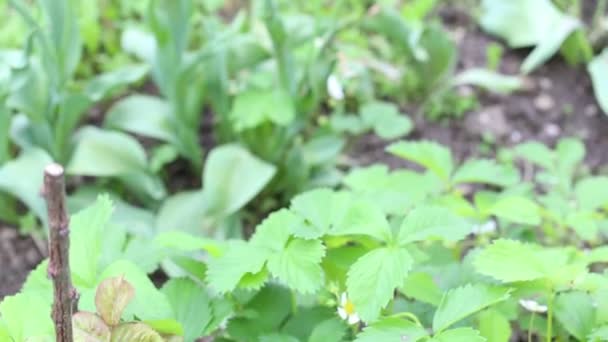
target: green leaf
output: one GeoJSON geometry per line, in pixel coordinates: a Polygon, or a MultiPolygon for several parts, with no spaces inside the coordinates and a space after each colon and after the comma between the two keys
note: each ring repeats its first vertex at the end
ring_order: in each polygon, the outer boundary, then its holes
{"type": "Polygon", "coordinates": [[[529,281],[544,278],[555,275],[560,268],[563,268],[567,261],[568,255],[561,250],[549,249],[543,249],[536,245],[528,244],[513,240],[504,239],[494,240],[492,245],[488,246],[477,255],[474,260],[474,264],[476,271],[504,282],[508,282],[529,281]]]}
{"type": "Polygon", "coordinates": [[[111,331],[107,324],[97,315],[89,312],[77,312],[72,316],[74,339],[75,342],[109,342],[111,337],[111,331]]]}
{"type": "Polygon", "coordinates": [[[405,218],[402,223],[399,231],[398,240],[401,246],[409,243],[431,239],[441,239],[449,241],[458,241],[462,239],[472,231],[472,225],[455,215],[450,211],[442,207],[434,206],[424,206],[413,209],[405,218]]]}
{"type": "Polygon", "coordinates": [[[605,325],[594,330],[587,338],[592,341],[604,341],[608,340],[608,325],[605,325]]]}
{"type": "Polygon", "coordinates": [[[99,196],[96,202],[92,205],[72,216],[70,226],[70,238],[71,240],[69,253],[72,278],[76,286],[84,286],[90,288],[94,286],[98,278],[98,267],[102,252],[102,245],[103,237],[113,211],[113,206],[108,196],[99,196]]]}
{"type": "Polygon", "coordinates": [[[392,144],[387,147],[388,152],[402,158],[418,164],[428,169],[435,174],[442,180],[447,181],[452,173],[453,167],[453,162],[451,152],[443,146],[433,142],[428,141],[412,142],[407,142],[403,141],[392,144]]]}
{"type": "Polygon", "coordinates": [[[117,325],[120,321],[124,310],[135,295],[134,288],[122,277],[106,278],[98,285],[95,299],[95,303],[98,313],[102,318],[104,322],[111,326],[117,325]]]}
{"type": "Polygon", "coordinates": [[[602,176],[595,177],[590,177],[580,180],[576,185],[574,191],[579,205],[581,209],[590,210],[595,210],[608,204],[608,177],[602,176]]]}
{"type": "Polygon", "coordinates": [[[385,318],[364,328],[363,332],[359,333],[356,338],[355,342],[366,342],[389,341],[402,341],[415,342],[420,340],[428,335],[427,331],[422,327],[416,325],[412,322],[397,318],[385,318]]]}
{"type": "Polygon", "coordinates": [[[608,114],[608,79],[605,77],[608,73],[608,49],[604,49],[602,53],[594,58],[588,65],[587,69],[590,74],[596,99],[602,110],[606,114],[608,114]]]}
{"type": "Polygon", "coordinates": [[[531,225],[539,225],[541,222],[540,209],[537,204],[525,197],[513,196],[508,196],[498,200],[489,208],[489,213],[499,218],[508,220],[517,223],[531,225]]]}
{"type": "Polygon", "coordinates": [[[330,229],[334,217],[332,215],[335,210],[333,206],[339,203],[334,204],[334,192],[329,189],[318,189],[306,192],[297,196],[292,199],[290,209],[294,212],[298,214],[306,220],[306,224],[298,225],[294,225],[294,235],[304,238],[317,238],[326,234],[330,229]]]}
{"type": "Polygon", "coordinates": [[[518,156],[546,169],[550,170],[554,168],[555,158],[554,154],[551,150],[541,143],[537,142],[529,142],[517,145],[514,150],[518,156]]]}
{"type": "MultiPolygon", "coordinates": [[[[522,72],[526,74],[529,73],[537,68],[552,57],[559,50],[562,45],[571,34],[581,27],[581,22],[575,18],[567,16],[562,16],[557,22],[553,23],[552,29],[546,31],[546,35],[538,43],[532,52],[526,57],[521,66],[522,72]]],[[[546,18],[544,15],[542,18],[546,18]]]]}
{"type": "Polygon", "coordinates": [[[99,101],[111,95],[116,91],[140,80],[147,74],[149,68],[145,65],[127,65],[115,70],[99,75],[93,78],[87,85],[85,89],[85,92],[90,99],[95,102],[99,101]]]}
{"type": "Polygon", "coordinates": [[[252,90],[239,93],[234,100],[233,108],[229,115],[232,120],[237,131],[241,131],[254,128],[268,121],[278,125],[284,126],[290,123],[295,119],[296,113],[295,107],[289,93],[279,88],[266,90],[252,90]]]}
{"type": "Polygon", "coordinates": [[[246,243],[242,241],[231,241],[226,251],[221,257],[209,260],[207,275],[210,286],[221,293],[226,293],[235,289],[241,279],[247,274],[254,274],[261,271],[268,257],[268,253],[265,250],[246,243]]]}
{"type": "Polygon", "coordinates": [[[286,209],[282,209],[272,213],[257,226],[250,243],[254,246],[266,249],[272,253],[279,253],[283,252],[290,237],[293,227],[301,224],[300,219],[295,215],[286,209]]]}
{"type": "Polygon", "coordinates": [[[5,297],[0,304],[0,315],[8,333],[15,341],[22,341],[26,340],[30,337],[43,336],[54,336],[54,325],[51,319],[51,303],[38,294],[24,292],[13,296],[5,297]]]}
{"type": "Polygon", "coordinates": [[[428,303],[435,306],[439,305],[443,297],[443,293],[429,273],[421,272],[412,272],[407,277],[400,291],[406,296],[422,302],[428,303]]]}
{"type": "Polygon", "coordinates": [[[177,140],[171,126],[171,117],[169,104],[164,100],[154,96],[134,94],[124,98],[113,104],[106,114],[104,121],[104,125],[109,128],[118,129],[137,134],[169,142],[174,142],[177,140]]]}
{"type": "Polygon", "coordinates": [[[284,334],[274,333],[272,334],[271,334],[260,336],[259,341],[262,342],[297,342],[300,341],[296,338],[292,336],[284,334]]]}
{"type": "Polygon", "coordinates": [[[163,337],[147,325],[143,323],[124,323],[113,329],[112,334],[111,342],[121,342],[125,341],[142,342],[164,342],[163,337]]]}
{"type": "Polygon", "coordinates": [[[220,242],[212,239],[204,238],[180,231],[167,231],[158,234],[154,240],[158,245],[178,251],[187,252],[201,251],[202,250],[206,251],[213,256],[219,256],[221,252],[220,242]]]}
{"type": "Polygon", "coordinates": [[[156,218],[155,226],[160,231],[164,231],[177,230],[189,232],[195,234],[200,234],[203,227],[203,222],[207,213],[207,203],[202,191],[187,191],[181,192],[169,197],[163,202],[156,218]]]}
{"type": "Polygon", "coordinates": [[[168,299],[177,320],[182,324],[184,331],[184,337],[186,341],[192,341],[201,336],[206,328],[212,320],[212,312],[210,299],[207,293],[206,289],[202,288],[189,279],[182,278],[180,279],[172,279],[163,285],[161,291],[168,299]]]}
{"type": "Polygon", "coordinates": [[[323,276],[323,272],[320,266],[321,261],[325,254],[325,248],[320,240],[310,240],[294,239],[287,245],[285,249],[277,254],[272,255],[268,260],[268,268],[271,273],[291,288],[303,294],[309,293],[313,293],[319,289],[322,284],[323,276]]]}
{"type": "Polygon", "coordinates": [[[486,342],[485,338],[479,335],[479,331],[475,330],[471,328],[466,327],[464,328],[458,328],[445,331],[435,336],[427,342],[486,342]]]}
{"type": "Polygon", "coordinates": [[[43,181],[43,172],[45,167],[52,162],[51,157],[45,152],[39,149],[33,148],[26,150],[17,158],[4,164],[0,167],[0,191],[8,193],[17,198],[21,201],[31,210],[46,224],[47,217],[44,199],[39,194],[43,181]]]}
{"type": "Polygon", "coordinates": [[[480,335],[486,338],[487,342],[507,342],[510,340],[512,332],[510,322],[503,314],[498,311],[493,309],[489,309],[479,314],[479,325],[480,335]]]}
{"type": "Polygon", "coordinates": [[[557,319],[568,332],[579,340],[583,341],[591,332],[595,326],[595,313],[594,304],[590,295],[584,292],[568,292],[559,294],[555,300],[555,315],[557,319]]]}
{"type": "Polygon", "coordinates": [[[457,322],[473,314],[499,302],[506,300],[510,297],[508,289],[477,284],[472,285],[470,284],[457,288],[453,289],[445,294],[433,318],[433,330],[437,333],[443,331],[457,322]]]}
{"type": "Polygon", "coordinates": [[[560,177],[568,180],[573,177],[577,167],[583,160],[585,156],[585,145],[579,140],[575,138],[561,138],[558,143],[555,150],[557,159],[558,172],[560,177]]]}
{"type": "Polygon", "coordinates": [[[344,322],[336,318],[332,318],[322,322],[315,326],[310,335],[307,342],[315,342],[342,341],[345,335],[346,335],[347,327],[344,322]]]}
{"type": "Polygon", "coordinates": [[[456,184],[467,183],[478,183],[507,187],[517,184],[520,179],[518,170],[512,166],[506,166],[500,165],[491,160],[473,160],[466,161],[461,167],[457,169],[452,178],[452,182],[456,184]]]}
{"type": "Polygon", "coordinates": [[[397,106],[389,102],[373,101],[363,105],[360,110],[360,115],[366,125],[374,128],[375,133],[383,139],[395,139],[403,136],[409,133],[413,127],[411,120],[406,116],[400,113],[397,106]]]}
{"type": "MultiPolygon", "coordinates": [[[[134,263],[124,260],[117,260],[102,272],[98,279],[106,279],[112,277],[116,277],[123,276],[126,281],[131,284],[135,291],[135,295],[133,299],[123,312],[122,318],[128,321],[133,320],[136,318],[142,320],[160,320],[173,318],[172,308],[165,295],[158,290],[145,273],[138,268],[134,263]]],[[[86,300],[84,304],[89,305],[93,304],[86,300]]],[[[81,306],[84,299],[81,298],[81,306]]]]}
{"type": "Polygon", "coordinates": [[[384,308],[393,297],[393,293],[396,288],[402,284],[413,264],[413,260],[409,253],[404,249],[398,248],[378,248],[366,254],[358,259],[351,267],[347,276],[347,290],[349,298],[353,303],[356,311],[364,322],[372,322],[378,318],[381,309],[384,308]]]}
{"type": "Polygon", "coordinates": [[[209,154],[203,174],[203,190],[209,205],[210,213],[220,216],[227,216],[237,211],[261,191],[272,178],[276,171],[276,167],[257,158],[248,151],[237,145],[225,145],[214,148],[209,154]]]}
{"type": "Polygon", "coordinates": [[[455,76],[454,80],[452,81],[454,85],[473,85],[496,93],[505,94],[509,94],[522,88],[524,85],[522,78],[517,76],[503,75],[487,69],[474,68],[468,69],[455,76]]]}

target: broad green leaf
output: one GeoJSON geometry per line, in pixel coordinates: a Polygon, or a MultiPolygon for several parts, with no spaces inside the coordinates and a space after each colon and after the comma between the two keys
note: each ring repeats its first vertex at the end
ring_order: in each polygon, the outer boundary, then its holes
{"type": "Polygon", "coordinates": [[[260,336],[259,341],[262,342],[298,342],[300,341],[296,338],[292,336],[284,334],[274,333],[272,334],[271,334],[260,336]]]}
{"type": "Polygon", "coordinates": [[[301,219],[286,209],[282,209],[272,213],[257,226],[254,234],[250,241],[253,246],[264,248],[273,253],[280,253],[284,251],[287,243],[295,226],[301,225],[301,219]]]}
{"type": "Polygon", "coordinates": [[[97,201],[92,205],[72,216],[70,224],[70,265],[72,274],[72,278],[76,286],[84,286],[90,288],[94,286],[98,278],[98,268],[102,252],[102,248],[103,234],[106,233],[106,229],[113,211],[113,206],[108,196],[103,195],[98,197],[97,201]]]}
{"type": "Polygon", "coordinates": [[[342,193],[336,193],[334,200],[334,205],[332,211],[333,220],[335,223],[328,234],[337,236],[344,235],[363,235],[372,237],[377,240],[386,242],[391,241],[392,237],[389,223],[385,215],[377,205],[370,200],[353,198],[352,194],[342,193]]]}
{"type": "Polygon", "coordinates": [[[125,341],[142,342],[165,342],[161,335],[156,332],[150,327],[143,323],[124,323],[113,329],[112,334],[111,342],[121,342],[125,341]]]}
{"type": "Polygon", "coordinates": [[[0,315],[8,333],[15,341],[24,341],[30,337],[43,336],[54,336],[54,326],[51,317],[51,305],[47,300],[38,294],[24,292],[13,296],[5,297],[0,304],[0,315]]]}
{"type": "Polygon", "coordinates": [[[443,297],[443,293],[429,273],[421,272],[412,272],[407,277],[400,291],[406,296],[422,302],[428,303],[435,306],[439,305],[443,297]]]}
{"type": "Polygon", "coordinates": [[[11,91],[6,101],[6,106],[11,109],[14,109],[26,115],[31,122],[40,122],[44,120],[48,109],[47,105],[49,102],[50,93],[48,90],[50,86],[48,78],[49,76],[42,67],[38,58],[30,58],[27,63],[26,67],[13,71],[11,78],[11,91]]]}
{"type": "Polygon", "coordinates": [[[117,260],[102,272],[98,279],[106,279],[112,277],[116,277],[123,276],[126,281],[131,284],[135,291],[135,296],[123,312],[122,318],[129,321],[137,318],[143,320],[156,320],[169,319],[173,318],[173,313],[169,302],[163,293],[159,291],[144,272],[137,267],[134,263],[124,260],[117,260]]]}
{"type": "Polygon", "coordinates": [[[210,213],[220,216],[227,216],[237,211],[259,193],[272,178],[276,171],[276,167],[259,159],[243,148],[237,145],[225,145],[214,148],[209,154],[203,174],[203,190],[209,205],[210,213]]]}
{"type": "Polygon", "coordinates": [[[499,239],[476,255],[474,262],[475,269],[480,273],[494,278],[504,282],[509,282],[528,281],[545,278],[553,277],[557,277],[560,269],[564,269],[568,256],[563,250],[555,249],[544,249],[537,245],[527,244],[518,241],[505,239],[499,239]]]}
{"type": "Polygon", "coordinates": [[[108,111],[104,120],[104,125],[109,128],[122,130],[148,137],[150,137],[169,142],[175,142],[176,138],[171,126],[171,122],[170,105],[164,100],[154,96],[134,94],[124,98],[115,103],[108,111]]]}
{"type": "Polygon", "coordinates": [[[598,221],[593,212],[577,211],[573,212],[566,217],[566,224],[572,228],[580,238],[586,241],[595,241],[597,238],[599,229],[598,225],[598,221]]]}
{"type": "Polygon", "coordinates": [[[575,138],[561,138],[557,144],[555,150],[556,153],[559,176],[565,179],[573,177],[576,168],[583,160],[585,156],[585,146],[582,141],[575,138]]]}
{"type": "Polygon", "coordinates": [[[135,294],[134,289],[121,275],[120,277],[116,277],[104,279],[98,286],[95,298],[95,303],[97,310],[97,312],[108,325],[113,326],[117,325],[120,321],[123,311],[133,298],[135,294]]]}
{"type": "Polygon", "coordinates": [[[452,178],[452,182],[456,184],[467,183],[479,183],[506,187],[514,185],[519,182],[519,173],[517,169],[511,166],[500,165],[493,161],[489,160],[476,160],[472,159],[465,163],[456,170],[452,178]]]}
{"type": "Polygon", "coordinates": [[[608,340],[608,325],[604,325],[596,329],[587,337],[590,341],[595,341],[593,342],[600,341],[604,341],[608,340]]]}
{"type": "Polygon", "coordinates": [[[596,99],[602,110],[606,114],[608,114],[608,80],[605,75],[608,75],[608,49],[604,49],[602,53],[594,58],[588,65],[587,69],[590,74],[596,99]]]}
{"type": "Polygon", "coordinates": [[[95,102],[99,101],[113,94],[113,92],[140,80],[148,73],[148,67],[144,65],[127,65],[116,70],[99,75],[92,79],[87,85],[85,89],[85,92],[90,99],[95,102]]]}
{"type": "Polygon", "coordinates": [[[347,331],[347,327],[344,322],[336,318],[332,318],[322,322],[315,326],[310,335],[307,342],[317,342],[338,341],[342,341],[347,331]]]}
{"type": "MultiPolygon", "coordinates": [[[[546,31],[546,35],[538,43],[532,52],[526,57],[521,66],[522,72],[526,74],[529,73],[537,68],[552,57],[559,50],[562,45],[571,34],[581,27],[581,22],[575,18],[567,16],[562,16],[557,22],[553,23],[553,28],[546,31]]],[[[546,18],[544,15],[542,18],[546,18]]]]}
{"type": "Polygon", "coordinates": [[[555,159],[554,154],[551,150],[541,143],[537,142],[529,142],[517,145],[514,150],[516,154],[520,157],[525,159],[537,165],[550,170],[554,168],[555,159]]]}
{"type": "Polygon", "coordinates": [[[405,249],[389,247],[376,249],[359,258],[351,267],[348,273],[347,280],[347,290],[349,298],[355,306],[355,310],[364,322],[373,322],[378,318],[381,309],[384,308],[393,297],[394,290],[402,284],[413,264],[413,259],[405,249]]]}
{"type": "Polygon", "coordinates": [[[528,198],[516,196],[507,196],[496,201],[489,210],[489,213],[499,218],[508,220],[517,223],[531,225],[539,225],[541,222],[540,210],[539,206],[528,198]]]}
{"type": "Polygon", "coordinates": [[[207,274],[209,285],[219,292],[224,293],[229,292],[235,289],[241,279],[247,274],[254,274],[260,271],[264,266],[268,257],[267,251],[241,241],[233,241],[229,243],[228,248],[224,254],[218,258],[210,259],[208,263],[208,269],[207,274]]]}
{"type": "Polygon", "coordinates": [[[285,249],[277,254],[271,255],[268,260],[268,268],[271,273],[291,288],[301,293],[313,293],[319,289],[322,284],[323,278],[323,272],[320,265],[321,261],[325,254],[325,248],[320,240],[311,240],[293,239],[285,248],[285,249]]]}
{"type": "Polygon", "coordinates": [[[473,329],[468,327],[463,328],[459,328],[448,330],[436,335],[431,339],[427,342],[484,342],[487,340],[485,338],[479,335],[479,331],[473,329]]]}
{"type": "Polygon", "coordinates": [[[165,199],[160,208],[155,223],[156,228],[160,231],[165,231],[176,230],[189,232],[195,234],[200,234],[203,227],[203,222],[208,211],[207,206],[207,202],[202,191],[188,191],[180,192],[165,199]]]}
{"type": "Polygon", "coordinates": [[[594,304],[590,295],[584,292],[566,292],[558,295],[555,300],[555,315],[557,319],[568,332],[579,340],[583,341],[591,332],[595,326],[595,313],[594,304]]]}
{"type": "Polygon", "coordinates": [[[21,201],[40,218],[42,222],[46,223],[47,217],[44,199],[40,195],[40,189],[42,188],[44,168],[53,161],[51,157],[45,152],[39,149],[34,148],[23,151],[19,157],[0,166],[0,191],[8,193],[17,198],[21,201]]]}
{"type": "Polygon", "coordinates": [[[157,44],[153,35],[138,28],[134,27],[128,27],[122,32],[121,39],[121,46],[124,51],[135,56],[140,59],[151,64],[155,61],[156,55],[157,44]]]}
{"type": "Polygon", "coordinates": [[[590,177],[580,180],[576,185],[574,191],[579,205],[581,209],[594,210],[602,207],[608,204],[608,177],[602,176],[595,177],[590,177]]]}
{"type": "Polygon", "coordinates": [[[479,314],[479,327],[480,335],[486,338],[487,342],[507,342],[510,340],[512,332],[510,322],[503,314],[498,311],[493,309],[489,309],[479,314]]]}
{"type": "Polygon", "coordinates": [[[487,69],[473,68],[472,69],[468,69],[455,76],[454,80],[452,81],[454,85],[472,85],[494,92],[504,94],[508,94],[523,88],[524,84],[520,76],[503,75],[487,69]]]}
{"type": "Polygon", "coordinates": [[[221,253],[221,248],[219,243],[215,240],[193,235],[180,231],[166,231],[158,234],[154,240],[157,245],[179,251],[188,252],[199,251],[203,250],[208,252],[211,256],[219,256],[221,253]]]}
{"type": "Polygon", "coordinates": [[[74,342],[110,342],[111,334],[110,328],[98,315],[88,312],[77,312],[72,316],[74,338],[74,342]]]}
{"type": "Polygon", "coordinates": [[[444,181],[448,181],[453,169],[453,162],[451,152],[445,147],[434,142],[427,141],[411,142],[402,141],[392,144],[387,147],[388,152],[402,158],[418,164],[428,169],[444,181]]]}
{"type": "Polygon", "coordinates": [[[363,105],[360,110],[360,115],[366,125],[372,127],[377,135],[384,139],[395,139],[403,136],[409,133],[413,127],[411,120],[405,115],[400,113],[399,109],[396,105],[387,102],[373,101],[363,105]]]}
{"type": "Polygon", "coordinates": [[[254,128],[268,121],[278,125],[285,126],[294,120],[296,115],[296,110],[291,98],[287,92],[281,89],[271,90],[253,90],[242,92],[236,96],[230,116],[233,121],[236,130],[241,131],[254,128]]]}
{"type": "Polygon", "coordinates": [[[360,342],[394,341],[401,341],[416,342],[421,340],[429,334],[423,327],[415,325],[414,323],[400,318],[385,318],[364,328],[362,332],[358,334],[355,341],[360,342]]]}
{"type": "Polygon", "coordinates": [[[290,316],[286,322],[281,326],[281,332],[288,334],[297,338],[301,341],[306,341],[315,337],[322,337],[321,333],[325,333],[327,328],[333,327],[334,331],[330,335],[335,335],[346,331],[347,327],[346,323],[336,316],[335,308],[327,306],[299,306],[290,316]],[[316,333],[312,331],[319,327],[316,333]]]}
{"type": "Polygon", "coordinates": [[[433,330],[436,332],[441,332],[457,322],[483,309],[509,298],[509,290],[504,288],[488,286],[480,284],[468,285],[453,289],[445,294],[433,318],[433,330]]]}
{"type": "Polygon", "coordinates": [[[398,240],[400,245],[404,245],[409,243],[431,239],[441,239],[449,241],[458,241],[462,239],[471,232],[472,228],[471,224],[457,216],[447,209],[436,206],[423,206],[414,209],[408,213],[402,223],[399,231],[398,240]]]}
{"type": "Polygon", "coordinates": [[[332,223],[333,215],[332,217],[335,196],[333,191],[329,189],[318,189],[306,192],[297,196],[292,199],[290,209],[301,216],[306,220],[305,225],[295,226],[294,235],[304,238],[317,238],[326,234],[330,229],[332,223]]]}
{"type": "Polygon", "coordinates": [[[165,294],[169,301],[173,310],[176,320],[182,324],[184,331],[184,337],[186,341],[192,341],[201,336],[212,319],[212,311],[210,299],[206,290],[189,279],[183,278],[178,279],[172,279],[163,285],[161,292],[165,294]]]}

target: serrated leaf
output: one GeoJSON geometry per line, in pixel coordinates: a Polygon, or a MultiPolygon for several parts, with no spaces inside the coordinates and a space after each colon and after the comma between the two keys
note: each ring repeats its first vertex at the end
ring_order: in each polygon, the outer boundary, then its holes
{"type": "Polygon", "coordinates": [[[542,249],[538,246],[507,239],[500,239],[477,254],[474,260],[475,269],[480,273],[494,278],[504,282],[529,281],[543,278],[553,274],[558,269],[564,266],[567,256],[562,252],[542,249]]]}
{"type": "Polygon", "coordinates": [[[291,98],[288,93],[278,87],[277,90],[252,90],[239,93],[235,98],[233,107],[229,115],[232,120],[237,131],[242,131],[248,129],[254,128],[268,121],[278,125],[286,125],[293,121],[296,115],[296,110],[291,98]]]}
{"type": "Polygon", "coordinates": [[[574,190],[576,198],[581,209],[594,210],[602,207],[608,204],[608,177],[602,176],[598,176],[594,177],[585,178],[576,183],[574,190]]]}
{"type": "Polygon", "coordinates": [[[366,327],[362,332],[357,335],[355,342],[367,342],[390,341],[400,341],[415,342],[419,341],[428,335],[427,331],[422,327],[416,325],[412,322],[398,318],[385,318],[366,327]]]}
{"type": "Polygon", "coordinates": [[[125,323],[120,325],[113,329],[112,333],[111,342],[122,342],[126,341],[139,342],[164,342],[163,337],[145,324],[141,323],[125,323]]]}
{"type": "Polygon", "coordinates": [[[529,142],[517,145],[514,149],[516,155],[546,169],[550,169],[554,168],[555,159],[554,152],[547,147],[541,143],[537,142],[529,142]]]}
{"type": "Polygon", "coordinates": [[[496,310],[490,309],[479,314],[479,327],[480,335],[486,338],[487,342],[508,342],[511,336],[511,326],[508,319],[503,314],[496,310]]]}
{"type": "Polygon", "coordinates": [[[294,233],[298,236],[305,238],[316,238],[326,234],[329,230],[332,223],[332,210],[334,199],[334,192],[329,189],[318,189],[306,192],[297,196],[292,199],[290,209],[304,218],[308,224],[297,229],[294,233]]]}
{"type": "Polygon", "coordinates": [[[393,293],[396,288],[402,284],[413,264],[413,260],[409,253],[404,249],[398,248],[378,248],[366,254],[358,259],[351,267],[348,272],[347,279],[347,290],[349,298],[353,303],[356,311],[363,321],[367,322],[371,322],[377,319],[381,309],[386,306],[393,297],[393,293]]]}
{"type": "Polygon", "coordinates": [[[398,138],[407,134],[412,130],[413,124],[409,118],[399,112],[399,108],[395,105],[389,102],[373,101],[363,105],[360,110],[360,115],[366,125],[372,127],[377,135],[384,139],[393,139],[398,138]]]}
{"type": "Polygon", "coordinates": [[[471,232],[473,226],[459,217],[453,214],[447,209],[436,206],[427,206],[413,209],[405,218],[402,223],[399,231],[398,240],[401,245],[419,241],[424,241],[428,239],[442,239],[448,241],[459,241],[471,232]]]}
{"type": "Polygon", "coordinates": [[[466,327],[464,328],[458,328],[445,331],[439,334],[434,336],[429,342],[484,342],[487,340],[479,335],[479,331],[466,327]]]}
{"type": "Polygon", "coordinates": [[[163,285],[161,291],[167,298],[172,307],[177,321],[181,323],[184,331],[184,337],[186,341],[193,341],[198,337],[202,336],[205,329],[212,320],[212,312],[210,299],[206,290],[189,279],[183,278],[173,278],[163,285]]]}
{"type": "Polygon", "coordinates": [[[96,202],[91,206],[77,213],[71,217],[70,230],[70,238],[71,240],[69,253],[72,278],[76,286],[83,286],[91,288],[95,285],[99,271],[98,266],[101,255],[101,247],[102,237],[113,212],[113,206],[111,201],[108,196],[99,196],[96,202]]]}
{"type": "Polygon", "coordinates": [[[291,288],[302,293],[314,293],[322,285],[323,277],[323,272],[320,266],[321,261],[325,254],[325,248],[320,240],[312,240],[292,239],[284,250],[269,257],[268,262],[268,268],[271,273],[291,288]]]}
{"type": "Polygon", "coordinates": [[[555,315],[557,319],[568,332],[579,340],[584,341],[586,336],[590,334],[594,327],[594,323],[596,319],[594,304],[590,295],[586,293],[576,291],[559,294],[555,300],[555,315]]]}
{"type": "Polygon", "coordinates": [[[51,302],[44,298],[38,294],[24,292],[11,296],[5,297],[0,304],[0,315],[8,333],[15,341],[24,341],[31,337],[42,336],[54,336],[54,325],[51,319],[51,302]]]}
{"type": "Polygon", "coordinates": [[[489,209],[489,213],[499,218],[508,220],[512,222],[523,224],[531,225],[535,226],[541,223],[540,209],[536,203],[525,197],[513,196],[507,196],[496,201],[489,209]]]}
{"type": "Polygon", "coordinates": [[[208,155],[203,174],[203,190],[209,206],[209,213],[221,216],[227,216],[237,211],[259,193],[272,178],[276,171],[276,167],[261,160],[242,147],[235,145],[223,145],[213,149],[208,155]]]}
{"type": "Polygon", "coordinates": [[[283,251],[291,235],[291,232],[296,229],[298,225],[302,224],[301,220],[295,215],[287,209],[283,209],[272,213],[257,226],[254,234],[250,241],[252,245],[263,248],[268,249],[269,252],[278,253],[283,251]]]}
{"type": "Polygon", "coordinates": [[[177,139],[172,129],[170,107],[166,100],[153,96],[134,94],[119,100],[110,107],[104,119],[104,125],[109,128],[118,129],[168,142],[176,142],[177,139]]]}
{"type": "Polygon", "coordinates": [[[451,181],[456,184],[467,183],[479,183],[506,187],[514,185],[519,182],[519,173],[517,169],[511,166],[506,166],[500,165],[493,161],[489,160],[470,160],[455,171],[451,181]]]}
{"type": "Polygon", "coordinates": [[[407,277],[400,291],[406,296],[422,302],[428,303],[435,306],[439,305],[442,299],[443,295],[442,291],[435,282],[429,273],[421,272],[412,272],[407,277]]]}
{"type": "Polygon", "coordinates": [[[221,257],[209,260],[207,274],[209,285],[221,293],[225,293],[234,290],[243,276],[248,273],[254,274],[260,271],[264,266],[268,257],[268,252],[264,250],[241,241],[231,241],[226,251],[221,257]]]}
{"type": "Polygon", "coordinates": [[[111,330],[101,318],[95,314],[88,312],[76,312],[72,318],[73,324],[74,342],[110,342],[111,336],[111,330]]]}
{"type": "Polygon", "coordinates": [[[509,298],[509,290],[504,288],[487,286],[481,284],[468,285],[453,289],[445,294],[433,318],[433,331],[439,332],[443,331],[455,323],[485,308],[505,300],[509,298]]]}
{"type": "Polygon", "coordinates": [[[111,326],[117,325],[120,321],[123,311],[135,295],[135,289],[121,276],[119,277],[107,278],[101,282],[98,286],[95,298],[95,302],[97,311],[105,323],[111,326]]]}
{"type": "Polygon", "coordinates": [[[446,182],[449,178],[453,169],[453,162],[450,150],[441,145],[434,142],[429,141],[409,142],[403,141],[392,144],[387,147],[388,152],[402,158],[418,164],[426,168],[446,182]]]}
{"type": "Polygon", "coordinates": [[[587,65],[587,69],[591,77],[594,91],[595,97],[602,110],[606,114],[608,114],[608,81],[606,77],[608,73],[608,49],[604,49],[601,54],[597,56],[587,65]]]}

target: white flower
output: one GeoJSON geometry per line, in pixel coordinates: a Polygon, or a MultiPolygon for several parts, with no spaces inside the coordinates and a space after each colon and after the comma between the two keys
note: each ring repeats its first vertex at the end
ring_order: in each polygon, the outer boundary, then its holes
{"type": "Polygon", "coordinates": [[[346,293],[342,293],[340,302],[340,306],[338,307],[337,311],[340,317],[348,322],[348,324],[353,325],[359,323],[360,319],[358,315],[355,311],[355,308],[353,304],[347,297],[346,293]]]}
{"type": "Polygon", "coordinates": [[[522,299],[518,302],[523,308],[531,312],[539,313],[543,313],[547,312],[547,306],[543,305],[541,305],[537,302],[533,300],[526,300],[522,299]]]}
{"type": "Polygon", "coordinates": [[[490,220],[485,223],[473,226],[472,233],[475,235],[479,235],[487,233],[491,233],[496,231],[496,223],[494,220],[490,220]]]}
{"type": "Polygon", "coordinates": [[[327,91],[332,99],[340,101],[344,99],[344,92],[342,86],[339,81],[337,77],[335,75],[331,74],[327,79],[326,85],[327,87],[327,91]]]}

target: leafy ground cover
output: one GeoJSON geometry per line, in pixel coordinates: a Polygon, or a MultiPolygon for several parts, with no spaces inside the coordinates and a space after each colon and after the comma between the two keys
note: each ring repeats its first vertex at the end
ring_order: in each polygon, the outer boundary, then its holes
{"type": "Polygon", "coordinates": [[[73,322],[76,341],[601,341],[608,340],[608,279],[605,274],[608,194],[605,95],[602,75],[608,75],[605,62],[606,4],[602,1],[428,1],[338,2],[329,8],[322,2],[153,1],[129,4],[120,1],[69,7],[69,1],[39,1],[36,5],[12,0],[0,60],[0,200],[0,341],[53,341],[55,328],[50,317],[53,287],[47,275],[47,213],[40,193],[43,167],[53,161],[66,165],[71,234],[71,280],[80,297],[73,322]],[[546,13],[541,21],[529,14],[546,13]]]}

